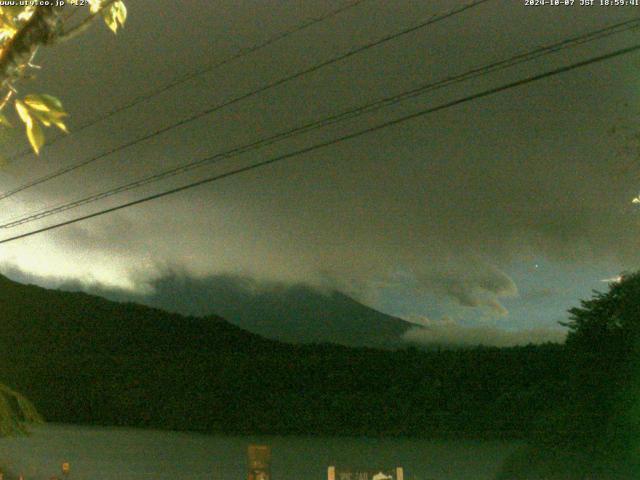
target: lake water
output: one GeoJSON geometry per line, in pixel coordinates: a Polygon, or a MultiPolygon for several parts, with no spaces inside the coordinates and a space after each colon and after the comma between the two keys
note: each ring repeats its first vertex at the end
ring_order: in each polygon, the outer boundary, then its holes
{"type": "Polygon", "coordinates": [[[404,467],[406,480],[473,480],[492,479],[503,461],[519,444],[512,442],[486,441],[442,441],[426,440],[316,437],[252,437],[205,435],[134,429],[47,425],[33,430],[32,436],[0,439],[0,466],[13,473],[23,473],[26,480],[44,480],[59,474],[62,461],[70,462],[69,480],[197,480],[245,480],[247,476],[246,447],[251,443],[264,443],[272,446],[272,479],[277,480],[327,479],[327,465],[339,465],[357,467],[404,467]]]}

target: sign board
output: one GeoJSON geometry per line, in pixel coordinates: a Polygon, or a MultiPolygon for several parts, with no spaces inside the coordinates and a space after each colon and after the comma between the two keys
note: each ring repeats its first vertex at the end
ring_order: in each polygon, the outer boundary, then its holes
{"type": "Polygon", "coordinates": [[[269,446],[261,445],[250,445],[248,448],[249,469],[248,480],[270,480],[271,450],[269,446]]]}
{"type": "Polygon", "coordinates": [[[328,480],[404,480],[403,467],[376,469],[348,469],[332,466],[328,467],[328,480]]]}

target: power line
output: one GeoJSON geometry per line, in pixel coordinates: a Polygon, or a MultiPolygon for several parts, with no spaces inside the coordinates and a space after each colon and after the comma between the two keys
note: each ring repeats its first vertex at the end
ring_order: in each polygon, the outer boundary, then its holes
{"type": "Polygon", "coordinates": [[[221,160],[231,158],[286,139],[371,112],[440,88],[481,76],[554,53],[566,48],[607,37],[640,26],[640,18],[637,18],[585,33],[550,45],[539,47],[531,51],[521,53],[509,58],[473,69],[458,75],[449,77],[433,83],[427,83],[408,91],[379,100],[275,134],[269,137],[211,156],[168,169],[105,191],[98,192],[74,201],[62,203],[54,207],[48,207],[29,214],[16,216],[0,224],[0,228],[11,228],[91,203],[127,191],[160,181],[221,160]]]}
{"type": "Polygon", "coordinates": [[[238,96],[197,113],[170,125],[161,128],[136,139],[111,149],[96,156],[38,178],[7,192],[0,194],[0,201],[25,190],[76,170],[115,153],[189,123],[224,108],[311,73],[393,40],[454,16],[474,7],[492,0],[475,0],[442,14],[432,16],[427,20],[398,32],[386,36],[350,50],[337,56],[272,82],[257,89],[238,96]]]}
{"type": "MultiPolygon", "coordinates": [[[[129,109],[145,101],[155,97],[195,78],[206,74],[274,44],[321,22],[328,20],[369,0],[356,0],[342,7],[328,12],[318,17],[310,19],[291,29],[275,35],[258,44],[248,47],[239,49],[236,53],[222,60],[174,79],[169,83],[140,95],[128,102],[104,113],[70,130],[70,133],[78,133],[121,112],[129,109]]],[[[11,161],[31,153],[30,148],[8,158],[11,161]]],[[[45,143],[47,147],[54,144],[66,136],[65,135],[60,135],[45,143]]]]}
{"type": "Polygon", "coordinates": [[[640,50],[640,43],[636,45],[565,66],[496,87],[433,107],[429,108],[352,133],[285,154],[274,157],[267,160],[209,177],[175,188],[151,195],[96,212],[65,221],[1,240],[0,244],[7,243],[65,226],[100,216],[143,203],[187,190],[206,184],[305,154],[393,126],[433,113],[514,88],[576,69],[640,50]]]}

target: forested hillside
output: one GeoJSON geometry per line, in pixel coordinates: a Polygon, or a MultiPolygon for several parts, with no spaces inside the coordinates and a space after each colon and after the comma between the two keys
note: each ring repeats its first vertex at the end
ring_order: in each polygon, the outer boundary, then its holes
{"type": "Polygon", "coordinates": [[[1,348],[4,359],[0,368],[0,378],[30,397],[48,420],[58,422],[143,426],[185,430],[256,433],[260,432],[317,434],[527,436],[548,404],[561,396],[564,373],[563,348],[558,345],[425,352],[412,348],[394,351],[342,347],[326,344],[295,346],[264,339],[214,317],[202,318],[185,317],[138,305],[116,303],[82,293],[60,292],[19,284],[4,278],[0,281],[1,348]]]}

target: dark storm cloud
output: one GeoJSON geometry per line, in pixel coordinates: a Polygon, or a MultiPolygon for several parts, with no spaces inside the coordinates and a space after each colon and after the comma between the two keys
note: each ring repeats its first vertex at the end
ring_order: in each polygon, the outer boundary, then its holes
{"type": "MultiPolygon", "coordinates": [[[[623,104],[637,101],[638,56],[630,56],[501,94],[206,187],[7,246],[2,259],[42,275],[56,275],[143,289],[167,269],[178,269],[198,278],[221,272],[250,276],[258,279],[336,287],[367,302],[383,287],[405,284],[419,295],[433,293],[452,298],[463,306],[480,307],[504,316],[503,298],[517,296],[518,288],[506,272],[509,263],[539,256],[581,264],[611,258],[629,263],[637,262],[638,217],[630,202],[639,186],[637,167],[619,154],[621,138],[610,133],[611,124],[633,124],[637,112],[623,104]]],[[[628,17],[630,10],[560,9],[553,13],[523,8],[520,2],[497,2],[434,27],[272,91],[140,145],[16,198],[15,209],[64,201],[239,144],[431,80],[440,79],[478,65],[628,17]]],[[[304,2],[295,6],[278,2],[195,2],[187,9],[163,1],[150,11],[141,4],[131,4],[130,24],[117,40],[102,32],[43,54],[42,89],[62,96],[78,123],[141,94],[151,84],[160,84],[230,53],[236,44],[248,45],[330,8],[325,2],[304,2]]],[[[450,7],[450,1],[366,4],[290,41],[201,78],[135,111],[115,118],[46,150],[43,158],[12,165],[3,183],[10,186],[90,155],[291,72],[450,7]]],[[[633,37],[622,35],[420,99],[241,158],[239,164],[259,160],[485,88],[628,44],[633,37]]],[[[229,168],[231,161],[106,201],[102,207],[229,168]]]]}

